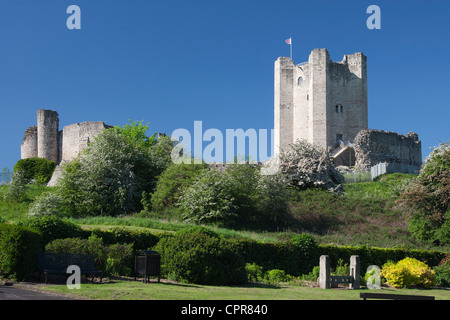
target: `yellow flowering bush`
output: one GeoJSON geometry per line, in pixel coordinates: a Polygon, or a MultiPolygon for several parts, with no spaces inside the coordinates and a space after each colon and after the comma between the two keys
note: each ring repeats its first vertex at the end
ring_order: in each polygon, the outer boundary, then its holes
{"type": "Polygon", "coordinates": [[[382,266],[381,276],[385,278],[388,284],[396,288],[415,286],[427,288],[431,288],[436,283],[435,272],[426,264],[416,259],[408,257],[396,263],[390,261],[382,266]]]}

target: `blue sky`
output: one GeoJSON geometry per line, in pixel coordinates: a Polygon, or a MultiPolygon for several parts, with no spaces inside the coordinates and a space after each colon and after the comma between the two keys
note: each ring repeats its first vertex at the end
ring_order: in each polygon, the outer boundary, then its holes
{"type": "Polygon", "coordinates": [[[327,48],[333,61],[342,61],[343,55],[362,51],[368,59],[369,128],[405,133],[413,131],[418,133],[422,143],[423,158],[428,155],[431,147],[449,139],[450,19],[450,2],[441,0],[413,1],[363,0],[296,1],[212,0],[207,1],[93,0],[0,0],[0,106],[1,110],[0,141],[0,169],[7,167],[11,169],[20,157],[20,147],[25,129],[36,123],[36,111],[41,108],[56,110],[60,116],[60,130],[65,125],[86,121],[104,121],[112,125],[125,125],[129,119],[150,122],[150,132],[172,133],[177,127],[193,131],[194,121],[202,120],[204,129],[215,128],[222,130],[242,128],[273,129],[273,63],[280,56],[289,56],[289,46],[283,41],[291,36],[293,40],[293,58],[296,63],[307,61],[310,51],[315,48],[327,48]],[[66,8],[73,3],[81,8],[81,30],[68,30],[66,8]],[[373,3],[381,8],[381,30],[368,30],[366,8],[373,3]]]}

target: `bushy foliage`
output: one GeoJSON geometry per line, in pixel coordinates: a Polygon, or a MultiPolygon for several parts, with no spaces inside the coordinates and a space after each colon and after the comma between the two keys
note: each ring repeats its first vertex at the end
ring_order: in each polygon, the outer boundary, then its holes
{"type": "Polygon", "coordinates": [[[130,142],[143,148],[143,149],[147,149],[153,146],[157,143],[156,133],[149,137],[146,134],[149,128],[149,124],[143,124],[143,120],[139,121],[135,121],[129,120],[129,124],[122,126],[114,126],[111,130],[119,135],[127,138],[130,142]]]}
{"type": "Polygon", "coordinates": [[[264,277],[264,272],[262,266],[260,266],[253,262],[254,263],[246,263],[245,267],[246,275],[247,273],[247,278],[249,282],[259,282],[263,281],[264,277]]]}
{"type": "Polygon", "coordinates": [[[284,270],[277,269],[273,269],[268,271],[267,271],[265,275],[265,282],[272,285],[279,285],[280,282],[284,282],[288,281],[290,277],[288,276],[284,270]]]}
{"type": "Polygon", "coordinates": [[[242,284],[246,282],[245,263],[243,259],[232,250],[232,244],[224,239],[197,230],[196,232],[181,232],[169,237],[162,238],[154,249],[161,254],[161,267],[163,276],[177,281],[200,284],[221,285],[242,284]]]}
{"type": "Polygon", "coordinates": [[[450,143],[447,142],[434,149],[426,159],[417,178],[402,195],[400,201],[413,211],[411,219],[409,223],[409,229],[415,237],[421,240],[433,241],[439,244],[450,244],[450,143]]]}
{"type": "Polygon", "coordinates": [[[83,155],[65,166],[60,180],[59,178],[60,194],[69,203],[75,216],[110,215],[126,214],[142,210],[141,199],[143,192],[151,192],[155,186],[157,177],[162,171],[166,165],[165,161],[159,156],[152,147],[145,148],[149,143],[136,143],[131,136],[122,134],[117,129],[104,131],[96,137],[95,141],[86,148],[83,155]]]}
{"type": "Polygon", "coordinates": [[[318,250],[318,245],[316,241],[312,235],[305,233],[295,235],[291,238],[291,242],[295,245],[296,249],[296,253],[302,257],[300,260],[300,266],[299,266],[301,270],[311,270],[317,263],[317,259],[319,251],[318,250]]]}
{"type": "Polygon", "coordinates": [[[137,231],[139,230],[130,230],[125,228],[117,227],[105,230],[97,229],[90,230],[90,234],[102,239],[105,245],[111,245],[119,243],[122,244],[132,244],[133,249],[134,251],[141,250],[146,250],[156,245],[159,240],[159,238],[147,230],[137,231]]]}
{"type": "Polygon", "coordinates": [[[187,188],[180,202],[185,220],[197,223],[209,223],[214,222],[229,226],[238,225],[243,226],[263,224],[277,226],[272,222],[280,222],[276,220],[287,212],[287,203],[288,193],[286,188],[278,176],[270,177],[261,175],[259,169],[254,165],[247,163],[231,165],[222,171],[211,169],[206,171],[195,180],[191,187],[187,188]]]}
{"type": "Polygon", "coordinates": [[[426,264],[416,259],[410,257],[403,259],[396,263],[392,262],[388,262],[382,266],[381,276],[385,278],[388,284],[394,287],[398,288],[415,286],[427,288],[431,288],[436,283],[435,272],[426,264]]]}
{"type": "Polygon", "coordinates": [[[53,192],[49,191],[42,194],[33,202],[29,209],[28,214],[30,216],[47,216],[64,217],[71,216],[72,212],[70,207],[66,200],[57,192],[53,192]]]}
{"type": "Polygon", "coordinates": [[[34,180],[38,183],[45,184],[51,179],[53,172],[56,166],[56,163],[47,159],[34,157],[35,158],[31,158],[23,159],[19,160],[14,167],[14,172],[21,171],[24,173],[24,178],[29,182],[34,180]]]}
{"type": "Polygon", "coordinates": [[[233,182],[230,176],[226,173],[213,170],[208,170],[201,175],[190,188],[186,190],[181,202],[181,208],[183,211],[183,218],[187,221],[197,223],[204,223],[222,221],[228,221],[237,216],[237,212],[238,208],[235,201],[233,189],[233,182]]]}
{"type": "Polygon", "coordinates": [[[91,254],[94,258],[94,263],[97,268],[104,271],[108,275],[117,275],[130,276],[132,272],[133,256],[133,245],[118,243],[110,245],[105,245],[102,240],[103,239],[93,235],[87,239],[73,238],[57,239],[47,244],[45,248],[45,252],[60,253],[85,254],[91,254]]]}
{"type": "Polygon", "coordinates": [[[32,216],[17,220],[16,225],[20,226],[27,227],[38,232],[42,235],[42,247],[45,247],[46,244],[56,239],[68,238],[77,237],[83,236],[83,230],[77,225],[73,223],[58,217],[54,216],[32,216]]]}
{"type": "Polygon", "coordinates": [[[25,172],[21,170],[18,170],[13,173],[11,181],[8,185],[4,197],[5,201],[14,202],[20,203],[28,200],[27,197],[27,191],[29,188],[28,181],[25,177],[25,172]]]}
{"type": "Polygon", "coordinates": [[[304,140],[298,140],[280,152],[279,159],[279,168],[286,184],[298,189],[302,190],[310,188],[319,188],[330,191],[339,193],[343,192],[343,184],[345,180],[341,173],[335,168],[333,163],[327,152],[319,147],[304,140]]]}
{"type": "Polygon", "coordinates": [[[183,164],[185,163],[175,164],[171,163],[159,177],[154,193],[151,196],[151,207],[149,206],[145,209],[149,210],[153,209],[159,211],[176,206],[185,190],[193,184],[196,178],[204,172],[209,167],[205,164],[183,164]]]}
{"type": "Polygon", "coordinates": [[[22,226],[6,224],[0,224],[0,277],[16,279],[20,281],[28,279],[32,274],[36,267],[36,254],[41,248],[41,236],[38,232],[22,226]]]}
{"type": "Polygon", "coordinates": [[[438,265],[433,268],[433,269],[435,273],[436,280],[436,284],[439,285],[443,286],[450,287],[450,254],[447,254],[445,258],[442,259],[438,265]]]}

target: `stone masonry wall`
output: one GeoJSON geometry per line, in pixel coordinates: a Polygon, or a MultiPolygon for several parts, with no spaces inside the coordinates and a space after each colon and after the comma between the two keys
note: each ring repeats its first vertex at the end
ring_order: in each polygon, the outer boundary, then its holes
{"type": "Polygon", "coordinates": [[[383,162],[401,164],[409,166],[415,166],[419,169],[422,163],[421,143],[416,133],[410,132],[405,136],[394,132],[390,132],[379,130],[374,130],[366,129],[359,132],[354,141],[354,146],[356,158],[356,165],[357,169],[368,170],[373,166],[383,162]]]}
{"type": "Polygon", "coordinates": [[[37,135],[37,127],[35,126],[30,126],[25,132],[22,144],[21,145],[21,159],[31,158],[36,157],[38,156],[37,135]]]}

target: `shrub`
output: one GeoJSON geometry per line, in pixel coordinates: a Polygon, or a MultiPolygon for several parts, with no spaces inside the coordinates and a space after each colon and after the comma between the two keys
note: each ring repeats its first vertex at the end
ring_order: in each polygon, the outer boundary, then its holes
{"type": "Polygon", "coordinates": [[[279,285],[280,282],[285,282],[289,280],[289,277],[284,270],[277,269],[274,269],[267,271],[265,275],[265,282],[272,285],[279,285]]]}
{"type": "Polygon", "coordinates": [[[436,284],[439,285],[443,286],[450,287],[450,254],[447,254],[447,256],[441,260],[438,266],[434,267],[433,269],[435,273],[436,279],[436,284]]]}
{"type": "Polygon", "coordinates": [[[233,183],[230,176],[225,172],[211,170],[203,173],[192,186],[187,189],[184,194],[181,201],[181,208],[183,211],[183,217],[186,221],[195,223],[228,222],[237,215],[237,207],[233,193],[233,183]]]}
{"type": "Polygon", "coordinates": [[[105,273],[111,275],[116,275],[131,276],[133,272],[134,261],[133,246],[132,244],[125,244],[115,243],[117,244],[110,245],[107,249],[107,258],[105,268],[105,273]]]}
{"type": "Polygon", "coordinates": [[[243,259],[234,252],[232,244],[223,239],[200,232],[188,233],[182,232],[169,237],[165,237],[161,239],[154,249],[160,253],[162,258],[161,267],[163,276],[170,278],[177,281],[200,284],[222,285],[239,284],[246,283],[245,263],[243,259]]]}
{"type": "Polygon", "coordinates": [[[263,281],[264,277],[264,273],[263,268],[255,263],[246,263],[245,267],[246,275],[247,273],[247,278],[249,282],[258,282],[263,281]]]}
{"type": "Polygon", "coordinates": [[[56,163],[47,159],[34,157],[35,158],[31,158],[23,159],[19,160],[14,167],[14,172],[22,171],[24,174],[24,178],[29,182],[33,180],[39,183],[44,184],[49,182],[56,167],[56,163]]]}
{"type": "Polygon", "coordinates": [[[431,152],[429,156],[426,158],[418,176],[410,186],[402,193],[400,201],[413,211],[412,217],[409,223],[409,229],[416,238],[422,240],[428,240],[440,244],[446,244],[450,243],[450,149],[450,143],[446,142],[441,144],[431,152]]]}
{"type": "Polygon", "coordinates": [[[398,288],[415,286],[427,288],[431,288],[436,282],[434,271],[424,263],[416,259],[410,258],[405,258],[397,263],[389,262],[383,265],[381,273],[381,276],[385,278],[388,284],[394,287],[398,288]]]}
{"type": "Polygon", "coordinates": [[[83,230],[77,225],[73,223],[63,219],[53,216],[32,216],[21,219],[15,223],[19,226],[23,226],[38,231],[42,236],[42,245],[44,248],[46,244],[56,239],[79,237],[82,237],[84,234],[83,230]]]}
{"type": "Polygon", "coordinates": [[[40,250],[41,238],[39,233],[23,226],[4,224],[0,224],[0,277],[7,277],[19,280],[27,280],[35,270],[37,266],[36,261],[36,253],[40,250]]]}
{"type": "Polygon", "coordinates": [[[301,280],[312,281],[312,282],[316,282],[320,275],[320,268],[319,266],[315,266],[312,271],[307,274],[303,274],[301,277],[301,280]]]}
{"type": "Polygon", "coordinates": [[[105,248],[103,245],[102,239],[95,236],[92,236],[87,239],[75,238],[71,238],[57,239],[50,242],[45,246],[45,251],[53,253],[62,253],[85,254],[89,254],[93,255],[94,259],[94,263],[97,268],[104,270],[107,257],[105,248]]]}
{"type": "Polygon", "coordinates": [[[273,228],[282,223],[287,210],[287,202],[288,194],[287,189],[278,176],[272,177],[261,176],[258,166],[248,163],[243,164],[235,164],[228,166],[224,171],[213,169],[206,171],[196,179],[193,185],[186,189],[180,203],[184,219],[196,223],[218,223],[228,227],[233,226],[256,228],[261,225],[269,225],[273,228]]]}
{"type": "Polygon", "coordinates": [[[310,270],[316,265],[319,257],[318,252],[318,247],[314,237],[305,233],[295,235],[291,238],[291,242],[295,245],[296,249],[296,254],[301,257],[300,262],[299,269],[302,271],[299,273],[305,273],[305,271],[310,270]]]}
{"type": "Polygon", "coordinates": [[[343,192],[342,184],[346,181],[341,173],[335,168],[333,163],[326,151],[304,140],[297,140],[296,142],[289,145],[289,147],[281,151],[279,158],[279,168],[286,184],[298,189],[302,190],[310,188],[318,188],[339,193],[343,192]]]}
{"type": "Polygon", "coordinates": [[[103,243],[102,239],[94,235],[87,239],[73,238],[57,239],[49,243],[45,248],[46,252],[60,253],[89,254],[93,255],[95,267],[103,271],[108,275],[117,275],[130,276],[131,274],[133,262],[133,248],[132,244],[115,244],[108,246],[103,243]]]}
{"type": "Polygon", "coordinates": [[[38,197],[33,203],[30,207],[28,213],[29,216],[54,216],[59,217],[70,216],[71,212],[70,208],[68,204],[65,200],[59,193],[55,192],[45,192],[38,197]]]}
{"type": "Polygon", "coordinates": [[[186,164],[182,163],[180,164],[172,164],[167,167],[164,172],[160,175],[154,192],[151,196],[151,208],[143,208],[151,211],[151,209],[159,211],[168,208],[173,207],[178,204],[179,201],[185,190],[192,185],[196,178],[204,172],[208,167],[206,164],[186,164]]]}
{"type": "Polygon", "coordinates": [[[4,199],[11,202],[15,202],[19,203],[23,202],[27,200],[27,191],[29,188],[27,179],[25,178],[25,174],[23,170],[18,170],[13,173],[11,182],[8,184],[6,192],[4,195],[4,199]]]}

